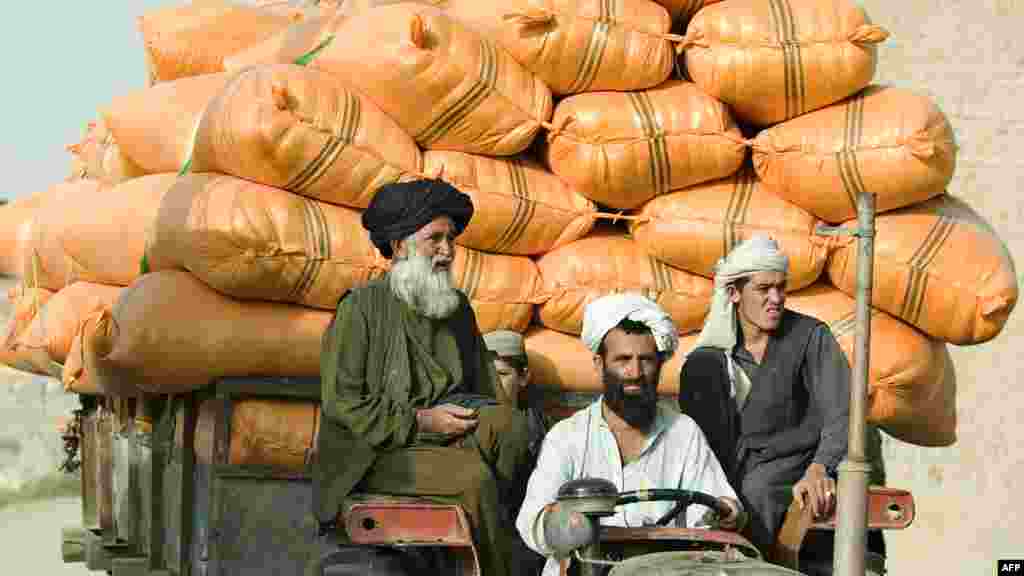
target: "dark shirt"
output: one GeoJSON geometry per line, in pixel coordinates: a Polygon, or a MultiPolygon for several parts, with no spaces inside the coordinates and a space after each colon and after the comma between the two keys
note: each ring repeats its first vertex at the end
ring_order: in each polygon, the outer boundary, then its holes
{"type": "MultiPolygon", "coordinates": [[[[844,353],[826,325],[822,324],[813,329],[809,337],[803,363],[800,371],[804,386],[809,395],[813,410],[821,420],[820,438],[812,462],[822,464],[832,475],[846,454],[848,438],[848,415],[850,380],[850,369],[844,353]]],[[[740,330],[737,344],[732,353],[732,358],[753,384],[761,367],[745,347],[740,330]]],[[[778,349],[769,347],[761,363],[767,364],[770,359],[767,354],[778,349]]]]}

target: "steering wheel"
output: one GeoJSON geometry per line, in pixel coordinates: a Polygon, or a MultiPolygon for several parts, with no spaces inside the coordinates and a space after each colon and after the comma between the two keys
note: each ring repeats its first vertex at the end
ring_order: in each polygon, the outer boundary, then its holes
{"type": "Polygon", "coordinates": [[[666,526],[680,514],[685,512],[688,507],[695,504],[704,506],[713,510],[721,517],[726,517],[731,513],[731,509],[717,498],[709,494],[698,491],[675,489],[651,489],[624,492],[618,495],[615,505],[619,506],[636,502],[663,501],[675,501],[676,505],[656,522],[656,526],[666,526]]]}

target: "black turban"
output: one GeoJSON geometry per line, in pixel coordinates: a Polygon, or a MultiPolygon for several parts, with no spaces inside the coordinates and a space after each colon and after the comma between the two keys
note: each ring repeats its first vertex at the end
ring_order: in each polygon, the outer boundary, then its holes
{"type": "Polygon", "coordinates": [[[453,221],[455,234],[460,235],[470,221],[474,211],[470,197],[440,179],[421,179],[414,181],[388,184],[379,188],[362,216],[362,225],[370,232],[370,239],[385,258],[392,258],[392,241],[402,240],[440,216],[447,216],[453,221]]]}

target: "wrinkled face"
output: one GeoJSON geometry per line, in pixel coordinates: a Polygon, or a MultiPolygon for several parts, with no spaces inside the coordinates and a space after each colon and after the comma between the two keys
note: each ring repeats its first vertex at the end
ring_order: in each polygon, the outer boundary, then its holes
{"type": "Polygon", "coordinates": [[[786,275],[781,272],[758,272],[751,276],[741,291],[730,286],[730,298],[736,305],[737,313],[741,322],[754,326],[765,331],[772,331],[777,328],[781,319],[785,302],[785,293],[786,275]]]}
{"type": "Polygon", "coordinates": [[[446,319],[457,310],[460,304],[459,292],[453,287],[451,268],[454,252],[452,220],[441,216],[401,241],[394,244],[394,260],[389,273],[390,285],[394,294],[421,315],[435,319],[446,319]]]}
{"type": "MultiPolygon", "coordinates": [[[[414,246],[417,255],[430,259],[434,271],[450,270],[454,258],[455,248],[455,228],[451,219],[446,216],[439,216],[413,234],[414,246]]],[[[400,241],[394,250],[396,258],[405,258],[409,247],[407,241],[400,241]]]]}
{"type": "Polygon", "coordinates": [[[595,364],[601,375],[605,388],[604,401],[608,408],[617,414],[632,426],[643,427],[650,423],[654,418],[657,399],[657,388],[662,362],[658,354],[655,339],[649,332],[636,334],[627,332],[618,327],[606,334],[604,341],[604,355],[595,355],[595,364]]]}
{"type": "Polygon", "coordinates": [[[521,370],[515,365],[499,357],[495,357],[493,361],[499,382],[509,398],[516,400],[529,384],[529,368],[525,367],[521,370]]]}

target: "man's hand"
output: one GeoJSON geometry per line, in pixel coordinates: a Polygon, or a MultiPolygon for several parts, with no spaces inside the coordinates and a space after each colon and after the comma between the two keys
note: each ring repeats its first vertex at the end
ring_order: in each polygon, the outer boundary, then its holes
{"type": "Polygon", "coordinates": [[[825,516],[831,513],[835,506],[835,481],[827,475],[825,468],[822,464],[814,463],[809,466],[802,479],[793,486],[793,498],[799,502],[801,509],[809,504],[815,517],[825,516]]]}
{"type": "Polygon", "coordinates": [[[419,409],[416,413],[417,424],[420,432],[440,434],[450,437],[456,437],[464,435],[476,427],[477,423],[476,412],[453,404],[444,404],[427,409],[419,409]]]}
{"type": "Polygon", "coordinates": [[[741,529],[745,523],[745,516],[742,512],[740,504],[734,499],[726,497],[719,497],[718,500],[726,506],[729,510],[728,516],[720,518],[718,523],[720,529],[727,530],[737,531],[741,529]]]}

